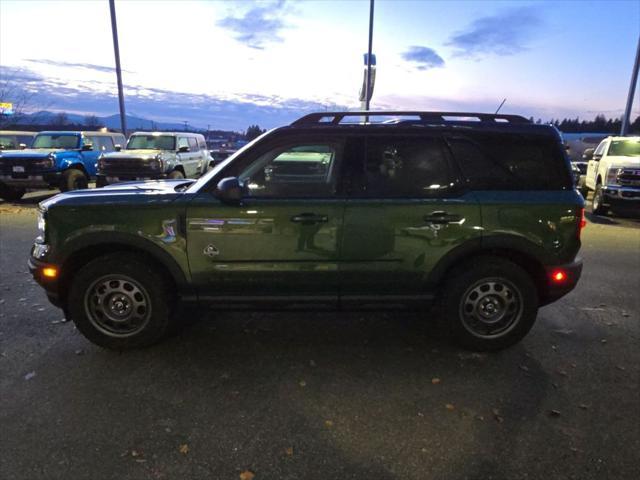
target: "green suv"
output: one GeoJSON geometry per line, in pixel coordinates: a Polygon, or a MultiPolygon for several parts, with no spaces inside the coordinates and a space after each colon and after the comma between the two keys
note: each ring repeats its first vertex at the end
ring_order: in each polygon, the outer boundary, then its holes
{"type": "Polygon", "coordinates": [[[56,196],[39,204],[38,234],[29,261],[35,279],[44,287],[52,303],[61,308],[89,340],[106,348],[123,349],[154,344],[186,320],[186,303],[209,309],[417,309],[437,313],[454,340],[463,346],[479,350],[497,350],[518,342],[532,327],[539,307],[556,300],[575,288],[581,272],[580,232],[584,224],[582,198],[573,185],[570,166],[557,132],[551,126],[535,125],[520,116],[437,112],[325,112],[305,116],[289,125],[261,135],[196,181],[182,179],[119,184],[96,190],[73,191],[56,196]]]}

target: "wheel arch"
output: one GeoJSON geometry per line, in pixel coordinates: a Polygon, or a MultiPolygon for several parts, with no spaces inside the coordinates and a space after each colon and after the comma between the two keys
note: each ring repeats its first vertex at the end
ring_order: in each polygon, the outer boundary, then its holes
{"type": "Polygon", "coordinates": [[[158,246],[147,240],[124,234],[119,234],[114,232],[104,233],[90,235],[86,238],[79,238],[65,249],[67,253],[59,260],[61,274],[58,286],[59,295],[63,303],[66,302],[67,292],[76,272],[90,261],[102,256],[119,252],[133,253],[146,261],[152,262],[158,267],[177,290],[182,292],[188,290],[188,281],[187,274],[174,258],[158,246]]]}
{"type": "Polygon", "coordinates": [[[481,257],[496,257],[508,260],[524,269],[530,275],[536,286],[541,305],[545,303],[545,298],[548,297],[545,264],[552,263],[545,261],[544,255],[539,247],[517,238],[508,238],[498,237],[472,241],[453,250],[440,260],[433,269],[427,283],[435,287],[442,286],[446,278],[455,271],[481,257]]]}

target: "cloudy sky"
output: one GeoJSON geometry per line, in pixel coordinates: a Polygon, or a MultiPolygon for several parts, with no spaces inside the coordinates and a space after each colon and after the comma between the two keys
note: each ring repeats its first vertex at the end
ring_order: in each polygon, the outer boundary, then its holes
{"type": "MultiPolygon", "coordinates": [[[[623,111],[640,28],[640,1],[620,1],[376,1],[373,48],[379,62],[372,108],[493,111],[506,96],[504,111],[549,119],[568,116],[590,118],[599,113],[618,117],[623,111]]],[[[116,0],[127,113],[159,121],[188,121],[192,126],[241,129],[254,122],[268,128],[285,123],[305,112],[321,109],[357,108],[367,41],[368,1],[186,1],[116,0]]],[[[0,80],[14,82],[35,93],[32,106],[75,113],[105,115],[118,112],[108,1],[25,1],[0,0],[0,80]]]]}

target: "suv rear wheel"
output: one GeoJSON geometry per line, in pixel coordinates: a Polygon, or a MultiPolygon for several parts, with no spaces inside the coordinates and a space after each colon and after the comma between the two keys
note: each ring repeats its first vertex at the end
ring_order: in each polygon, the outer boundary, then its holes
{"type": "Polygon", "coordinates": [[[442,308],[443,318],[454,340],[463,347],[483,351],[499,350],[510,346],[521,340],[533,326],[537,315],[538,303],[537,289],[530,275],[523,269],[510,261],[497,257],[480,257],[452,272],[445,284],[442,308]]]}
{"type": "Polygon", "coordinates": [[[100,257],[90,262],[76,273],[71,286],[68,301],[68,308],[71,318],[77,327],[91,342],[106,348],[120,350],[147,346],[159,342],[171,329],[171,314],[172,300],[167,282],[161,272],[147,263],[137,260],[135,256],[127,253],[115,253],[100,257]]]}
{"type": "Polygon", "coordinates": [[[181,179],[185,178],[184,174],[180,171],[178,170],[174,170],[168,174],[168,178],[171,179],[181,179]]]}

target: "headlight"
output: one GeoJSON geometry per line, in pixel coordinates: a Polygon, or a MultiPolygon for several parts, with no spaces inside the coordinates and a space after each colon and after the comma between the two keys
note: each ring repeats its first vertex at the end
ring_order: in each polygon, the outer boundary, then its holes
{"type": "Polygon", "coordinates": [[[611,167],[607,170],[606,181],[605,185],[615,185],[618,183],[617,178],[621,170],[621,168],[615,167],[611,167]]]}
{"type": "Polygon", "coordinates": [[[152,170],[162,170],[164,165],[163,160],[162,160],[160,155],[159,155],[154,158],[154,159],[150,161],[149,166],[152,170]]]}
{"type": "Polygon", "coordinates": [[[45,243],[46,217],[46,213],[38,209],[37,218],[37,225],[38,235],[36,239],[36,243],[45,243]]]}
{"type": "Polygon", "coordinates": [[[48,157],[41,159],[35,160],[33,164],[34,166],[46,169],[50,169],[54,167],[55,165],[55,155],[51,153],[48,157]]]}

